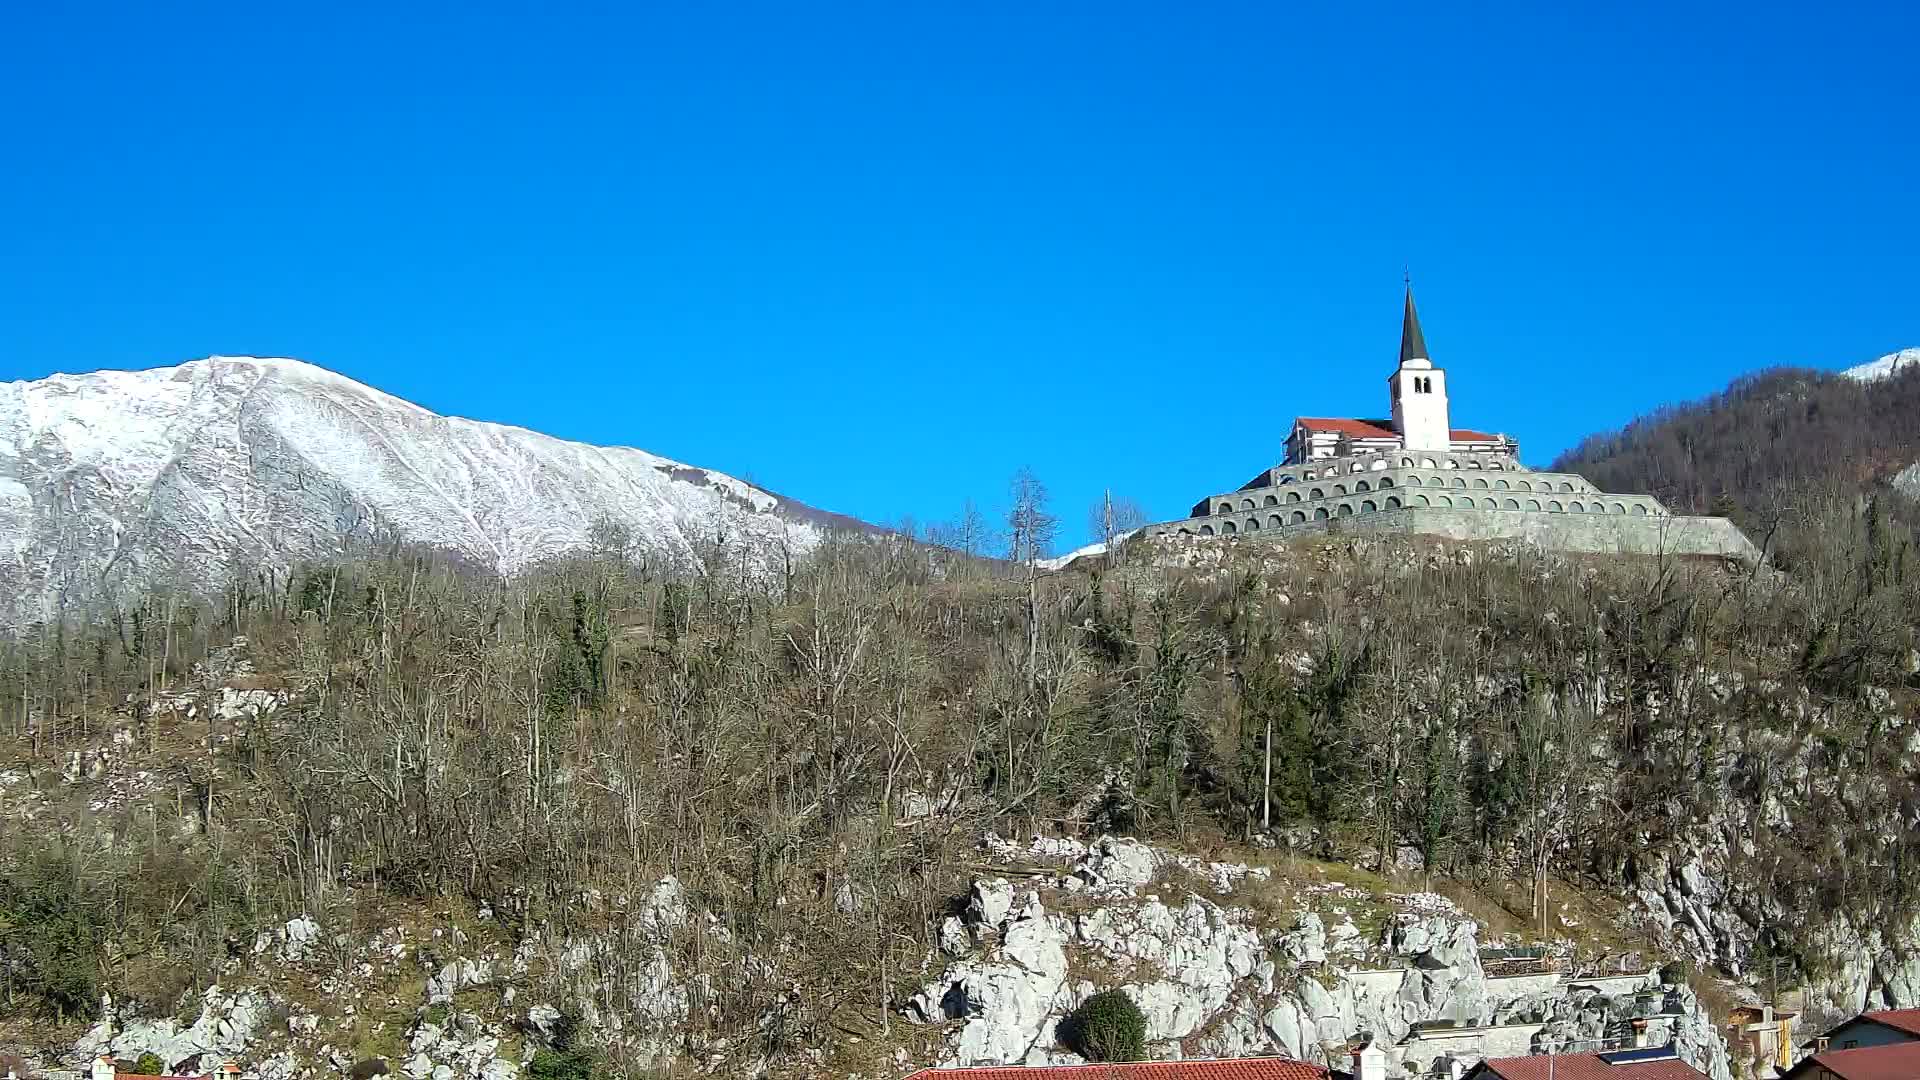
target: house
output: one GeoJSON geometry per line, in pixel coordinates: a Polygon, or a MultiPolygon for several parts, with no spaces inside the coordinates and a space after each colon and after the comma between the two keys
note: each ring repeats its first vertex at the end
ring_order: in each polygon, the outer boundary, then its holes
{"type": "Polygon", "coordinates": [[[1789,1011],[1777,1011],[1770,1005],[1737,1007],[1730,1011],[1727,1027],[1727,1037],[1730,1048],[1757,1063],[1767,1063],[1782,1072],[1793,1064],[1793,1047],[1791,1027],[1796,1014],[1789,1011]]]}
{"type": "Polygon", "coordinates": [[[1835,1049],[1818,1052],[1804,1059],[1783,1074],[1783,1080],[1913,1080],[1920,1077],[1920,1041],[1909,1036],[1909,1041],[1882,1043],[1850,1049],[1835,1049]]]}
{"type": "Polygon", "coordinates": [[[1812,1047],[1816,1053],[1832,1050],[1847,1050],[1909,1042],[1920,1040],[1920,1009],[1896,1009],[1864,1013],[1833,1028],[1815,1040],[1812,1047]]]}
{"type": "Polygon", "coordinates": [[[1465,1080],[1705,1080],[1704,1074],[1679,1059],[1671,1046],[1596,1053],[1530,1055],[1483,1060],[1466,1074],[1465,1080]]]}
{"type": "Polygon", "coordinates": [[[911,1074],[905,1080],[1330,1080],[1327,1069],[1295,1059],[1272,1057],[1254,1058],[1108,1063],[1067,1066],[997,1066],[958,1068],[928,1068],[911,1074]]]}

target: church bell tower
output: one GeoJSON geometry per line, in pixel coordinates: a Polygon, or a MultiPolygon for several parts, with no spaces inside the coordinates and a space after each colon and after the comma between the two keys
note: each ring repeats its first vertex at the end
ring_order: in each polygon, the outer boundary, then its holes
{"type": "Polygon", "coordinates": [[[1448,451],[1452,444],[1445,372],[1433,365],[1429,357],[1409,284],[1406,292],[1399,365],[1389,378],[1393,428],[1401,436],[1403,447],[1408,450],[1448,451]]]}

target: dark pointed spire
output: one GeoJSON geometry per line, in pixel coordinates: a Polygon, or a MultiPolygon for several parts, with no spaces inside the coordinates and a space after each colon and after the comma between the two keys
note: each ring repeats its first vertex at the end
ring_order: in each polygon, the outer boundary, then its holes
{"type": "Polygon", "coordinates": [[[1400,362],[1404,364],[1413,359],[1430,359],[1418,318],[1409,282],[1406,289],[1402,339],[1400,353],[1400,362]]]}

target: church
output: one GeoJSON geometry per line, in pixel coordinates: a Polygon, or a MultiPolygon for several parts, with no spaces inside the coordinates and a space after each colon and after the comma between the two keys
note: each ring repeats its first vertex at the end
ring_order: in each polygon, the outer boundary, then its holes
{"type": "Polygon", "coordinates": [[[1276,538],[1323,532],[1419,535],[1465,540],[1522,539],[1548,549],[1609,553],[1721,555],[1752,561],[1760,554],[1738,528],[1724,518],[1675,515],[1650,495],[1603,492],[1577,474],[1532,471],[1520,462],[1518,442],[1508,435],[1452,426],[1447,375],[1430,357],[1409,285],[1406,293],[1398,363],[1388,376],[1389,416],[1381,418],[1298,417],[1286,437],[1283,460],[1235,489],[1199,499],[1186,519],[1145,527],[1145,536],[1276,538]]]}

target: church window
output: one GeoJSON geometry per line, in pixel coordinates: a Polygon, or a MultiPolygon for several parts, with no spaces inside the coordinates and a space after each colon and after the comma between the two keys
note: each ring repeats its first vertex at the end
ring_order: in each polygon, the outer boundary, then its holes
{"type": "Polygon", "coordinates": [[[1476,478],[1473,485],[1475,488],[1482,489],[1487,489],[1489,485],[1487,480],[1483,478],[1476,478]]]}
{"type": "Polygon", "coordinates": [[[1518,510],[1520,507],[1516,500],[1510,498],[1505,500],[1504,501],[1504,508],[1510,510],[1518,510]]]}
{"type": "Polygon", "coordinates": [[[1509,490],[1511,485],[1504,479],[1500,479],[1495,482],[1495,488],[1502,490],[1509,490]]]}
{"type": "Polygon", "coordinates": [[[1224,535],[1234,535],[1238,531],[1235,522],[1229,520],[1222,522],[1221,530],[1224,535]]]}
{"type": "Polygon", "coordinates": [[[1389,496],[1385,501],[1385,507],[1388,509],[1399,509],[1402,504],[1398,497],[1389,496]]]}
{"type": "Polygon", "coordinates": [[[1526,503],[1526,509],[1533,511],[1539,511],[1541,508],[1540,504],[1538,500],[1529,499],[1526,503]]]}
{"type": "Polygon", "coordinates": [[[1315,520],[1326,520],[1328,517],[1328,511],[1324,507],[1315,509],[1314,514],[1315,520]]]}
{"type": "Polygon", "coordinates": [[[1563,512],[1564,508],[1562,504],[1557,500],[1550,500],[1548,504],[1548,510],[1551,512],[1563,512]]]}
{"type": "Polygon", "coordinates": [[[1200,534],[1204,536],[1211,536],[1215,535],[1215,531],[1211,525],[1204,524],[1200,526],[1200,534]]]}
{"type": "Polygon", "coordinates": [[[1304,511],[1297,510],[1292,512],[1290,520],[1292,524],[1300,524],[1306,522],[1306,515],[1304,511]]]}
{"type": "Polygon", "coordinates": [[[1371,500],[1366,500],[1361,503],[1360,510],[1365,513],[1375,512],[1377,509],[1376,504],[1371,500]]]}
{"type": "Polygon", "coordinates": [[[1355,488],[1355,492],[1367,492],[1371,490],[1369,482],[1365,480],[1361,480],[1356,483],[1355,488]]]}
{"type": "Polygon", "coordinates": [[[1395,486],[1393,479],[1390,477],[1382,477],[1379,481],[1378,488],[1385,489],[1390,488],[1395,486]]]}
{"type": "Polygon", "coordinates": [[[1264,497],[1263,505],[1268,506],[1273,506],[1278,505],[1279,500],[1275,495],[1269,494],[1264,497]]]}

